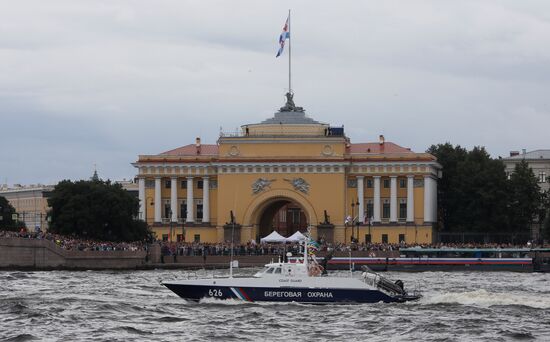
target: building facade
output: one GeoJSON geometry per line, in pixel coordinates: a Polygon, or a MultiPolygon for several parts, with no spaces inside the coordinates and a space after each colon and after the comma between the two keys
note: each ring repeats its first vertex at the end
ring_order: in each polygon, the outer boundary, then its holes
{"type": "Polygon", "coordinates": [[[550,176],[550,150],[541,149],[528,152],[523,149],[521,153],[518,151],[511,151],[510,156],[502,159],[505,166],[505,171],[508,178],[514,172],[516,164],[524,160],[525,160],[537,178],[542,192],[548,191],[550,188],[550,184],[548,180],[550,176]]]}
{"type": "Polygon", "coordinates": [[[39,185],[29,185],[25,186],[19,185],[15,185],[12,187],[7,187],[0,188],[0,196],[5,197],[14,208],[18,216],[18,220],[24,222],[28,230],[36,229],[47,230],[48,226],[47,217],[47,212],[49,209],[47,201],[50,193],[53,189],[54,186],[37,184],[39,185]]]}
{"type": "Polygon", "coordinates": [[[202,144],[198,137],[195,143],[155,155],[140,155],[134,165],[137,171],[141,218],[151,226],[159,238],[174,241],[179,240],[209,242],[221,242],[233,239],[242,243],[252,240],[258,241],[273,230],[282,230],[287,236],[310,225],[313,237],[331,242],[348,242],[353,239],[359,242],[417,243],[432,242],[434,224],[437,218],[437,181],[441,168],[432,155],[425,153],[416,153],[381,138],[376,143],[352,143],[344,133],[344,128],[318,122],[307,116],[302,108],[294,105],[291,94],[286,105],[271,118],[255,124],[243,125],[238,133],[221,133],[216,145],[202,144]]]}

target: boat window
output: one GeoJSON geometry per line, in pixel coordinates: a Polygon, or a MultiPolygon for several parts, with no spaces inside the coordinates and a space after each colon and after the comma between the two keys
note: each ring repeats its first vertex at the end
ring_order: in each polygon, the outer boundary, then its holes
{"type": "Polygon", "coordinates": [[[269,274],[273,273],[274,269],[275,268],[270,268],[265,272],[269,274]]]}
{"type": "Polygon", "coordinates": [[[281,274],[281,270],[282,271],[280,267],[276,268],[274,273],[277,274],[281,274]]]}

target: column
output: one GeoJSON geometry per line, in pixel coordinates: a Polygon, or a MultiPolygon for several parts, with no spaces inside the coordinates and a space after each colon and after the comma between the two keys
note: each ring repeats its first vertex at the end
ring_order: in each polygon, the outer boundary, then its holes
{"type": "Polygon", "coordinates": [[[161,180],[163,180],[159,177],[155,177],[155,184],[154,205],[154,222],[161,222],[161,180]]]}
{"type": "Polygon", "coordinates": [[[407,222],[414,222],[414,176],[412,175],[407,175],[407,222]]]}
{"type": "Polygon", "coordinates": [[[358,220],[362,225],[365,221],[364,212],[364,176],[357,176],[357,184],[358,200],[359,204],[358,209],[358,220]]]}
{"type": "Polygon", "coordinates": [[[147,206],[146,207],[145,186],[145,179],[143,178],[139,178],[138,181],[138,187],[139,207],[139,219],[141,220],[145,220],[146,218],[146,211],[145,213],[147,206]]]}
{"type": "Polygon", "coordinates": [[[425,175],[424,178],[424,222],[431,223],[436,221],[436,213],[437,185],[435,179],[433,179],[431,175],[425,175]]]}
{"type": "Polygon", "coordinates": [[[374,176],[374,190],[373,209],[374,213],[373,214],[373,222],[378,222],[378,224],[381,220],[381,218],[380,213],[381,215],[380,206],[380,176],[374,176]]]}
{"type": "Polygon", "coordinates": [[[193,177],[187,177],[187,222],[194,222],[194,206],[193,187],[193,177]]]}
{"type": "Polygon", "coordinates": [[[397,222],[397,176],[390,176],[390,222],[397,222]]]}
{"type": "Polygon", "coordinates": [[[202,223],[206,223],[210,222],[209,211],[209,178],[210,177],[207,176],[203,177],[203,218],[202,223]]]}
{"type": "Polygon", "coordinates": [[[178,205],[177,195],[178,185],[178,181],[177,177],[171,177],[171,213],[172,211],[171,218],[170,218],[172,222],[177,222],[178,218],[178,212],[177,207],[178,209],[177,203],[178,205]]]}

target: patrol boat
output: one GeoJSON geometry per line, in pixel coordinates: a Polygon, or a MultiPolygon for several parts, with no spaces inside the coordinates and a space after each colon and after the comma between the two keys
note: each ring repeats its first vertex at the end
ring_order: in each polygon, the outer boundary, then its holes
{"type": "Polygon", "coordinates": [[[304,255],[293,262],[279,261],[266,264],[264,269],[258,272],[253,277],[232,277],[232,264],[230,264],[230,277],[217,277],[198,279],[190,279],[162,282],[162,284],[184,299],[194,301],[198,301],[205,298],[232,299],[250,302],[293,302],[317,304],[340,303],[358,303],[401,302],[417,300],[422,296],[415,292],[410,294],[405,291],[403,284],[400,280],[392,282],[364,266],[361,278],[352,277],[351,271],[349,277],[337,276],[329,276],[321,265],[317,263],[313,254],[308,252],[308,243],[304,242],[304,255]]]}

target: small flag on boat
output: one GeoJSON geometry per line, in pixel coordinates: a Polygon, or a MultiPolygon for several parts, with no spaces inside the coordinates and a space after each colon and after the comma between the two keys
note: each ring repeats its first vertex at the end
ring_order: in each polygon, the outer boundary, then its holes
{"type": "Polygon", "coordinates": [[[311,238],[309,238],[308,243],[308,248],[314,250],[319,250],[320,246],[318,243],[311,238]]]}
{"type": "Polygon", "coordinates": [[[280,34],[279,41],[280,47],[277,53],[276,57],[279,57],[283,52],[285,44],[286,39],[290,39],[289,25],[290,13],[288,18],[287,16],[287,19],[283,28],[283,32],[280,34]]]}

